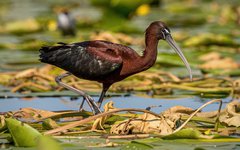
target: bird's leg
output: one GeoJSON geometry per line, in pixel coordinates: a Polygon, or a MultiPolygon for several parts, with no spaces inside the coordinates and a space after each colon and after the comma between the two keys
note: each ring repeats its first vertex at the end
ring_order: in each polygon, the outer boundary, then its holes
{"type": "MultiPolygon", "coordinates": [[[[64,78],[71,75],[71,73],[67,72],[67,73],[60,75],[55,78],[55,81],[60,85],[80,95],[84,97],[84,102],[85,100],[87,101],[89,106],[94,113],[96,114],[101,113],[101,111],[93,99],[88,95],[84,92],[73,87],[61,81],[64,78]]],[[[82,103],[81,105],[83,105],[82,103]]]]}
{"type": "Polygon", "coordinates": [[[99,98],[98,102],[97,103],[99,108],[101,108],[101,105],[103,101],[105,95],[107,91],[111,85],[109,85],[103,84],[103,89],[99,98]]]}
{"type": "Polygon", "coordinates": [[[83,106],[86,99],[83,97],[83,99],[79,108],[79,111],[82,111],[83,110],[83,106]]]}

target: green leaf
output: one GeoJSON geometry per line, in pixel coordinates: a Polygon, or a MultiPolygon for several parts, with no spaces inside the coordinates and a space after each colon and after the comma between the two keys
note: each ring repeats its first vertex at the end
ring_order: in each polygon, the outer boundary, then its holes
{"type": "Polygon", "coordinates": [[[145,143],[133,141],[132,142],[122,147],[121,150],[142,150],[153,149],[153,146],[150,145],[145,143]]]}
{"type": "Polygon", "coordinates": [[[42,136],[38,131],[27,124],[21,122],[15,119],[11,118],[7,118],[6,121],[7,126],[10,133],[13,139],[15,146],[22,147],[31,147],[36,146],[37,139],[42,136]]]}
{"type": "Polygon", "coordinates": [[[206,136],[204,135],[199,131],[195,129],[191,128],[185,128],[187,129],[183,129],[175,133],[162,137],[164,139],[205,139],[203,138],[209,139],[213,137],[211,136],[206,136]]]}
{"type": "Polygon", "coordinates": [[[57,123],[53,120],[51,118],[47,118],[49,119],[44,120],[42,124],[43,128],[47,130],[53,129],[59,127],[57,123]]]}
{"type": "Polygon", "coordinates": [[[39,138],[38,145],[38,150],[63,150],[63,149],[59,143],[57,141],[50,137],[46,136],[42,136],[39,138]]]}

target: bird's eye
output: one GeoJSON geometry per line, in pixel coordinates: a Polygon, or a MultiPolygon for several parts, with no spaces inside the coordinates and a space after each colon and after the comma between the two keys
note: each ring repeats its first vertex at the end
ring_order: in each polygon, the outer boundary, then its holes
{"type": "Polygon", "coordinates": [[[170,34],[170,30],[168,28],[164,28],[163,30],[162,28],[162,32],[165,34],[170,34]]]}
{"type": "Polygon", "coordinates": [[[167,28],[165,28],[161,30],[163,38],[164,40],[166,37],[166,35],[170,34],[170,30],[167,28]]]}

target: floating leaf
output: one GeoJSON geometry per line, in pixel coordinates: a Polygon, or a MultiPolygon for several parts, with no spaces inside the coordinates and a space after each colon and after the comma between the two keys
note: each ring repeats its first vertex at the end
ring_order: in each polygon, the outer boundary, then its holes
{"type": "Polygon", "coordinates": [[[38,141],[37,146],[38,150],[63,150],[63,149],[59,143],[55,140],[48,136],[41,136],[38,141]]]}
{"type": "Polygon", "coordinates": [[[39,24],[35,19],[30,18],[28,19],[19,21],[11,22],[7,24],[3,27],[3,31],[12,33],[17,34],[31,33],[36,32],[41,30],[41,28],[39,24]]]}
{"type": "Polygon", "coordinates": [[[183,129],[175,133],[161,137],[164,139],[201,139],[205,138],[210,139],[214,137],[212,136],[208,136],[204,135],[199,131],[195,129],[191,128],[185,128],[187,129],[183,129]]]}
{"type": "Polygon", "coordinates": [[[203,46],[214,45],[218,45],[231,46],[236,45],[235,41],[233,41],[233,39],[226,35],[220,34],[204,33],[198,35],[194,36],[193,36],[185,41],[184,44],[186,46],[203,46]]]}
{"type": "Polygon", "coordinates": [[[7,118],[6,121],[7,126],[13,139],[15,146],[22,147],[32,147],[37,145],[37,139],[42,136],[38,131],[27,124],[21,122],[15,119],[11,118],[7,118]]]}
{"type": "Polygon", "coordinates": [[[128,144],[122,147],[121,150],[144,150],[153,149],[153,146],[150,145],[145,143],[134,141],[133,141],[128,144]]]}

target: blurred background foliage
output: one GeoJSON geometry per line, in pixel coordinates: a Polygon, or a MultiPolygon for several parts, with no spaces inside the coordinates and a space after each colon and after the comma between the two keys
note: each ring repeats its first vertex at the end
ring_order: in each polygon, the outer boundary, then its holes
{"type": "MultiPolygon", "coordinates": [[[[239,66],[240,38],[240,1],[236,0],[231,0],[227,1],[221,0],[216,1],[212,0],[133,0],[89,0],[70,0],[66,1],[62,0],[57,1],[51,0],[34,1],[30,0],[5,0],[0,2],[0,72],[19,70],[44,65],[38,62],[38,50],[41,46],[54,44],[58,42],[77,42],[87,40],[91,40],[102,39],[127,45],[132,47],[139,52],[144,49],[144,31],[151,21],[161,20],[167,23],[171,30],[174,38],[183,50],[194,70],[194,76],[215,75],[240,76],[239,66]],[[62,36],[57,24],[57,16],[66,11],[74,21],[74,28],[75,36],[62,36]]],[[[159,47],[160,55],[154,68],[153,69],[161,68],[173,72],[179,76],[188,76],[180,59],[174,55],[166,43],[160,42],[159,47]]]]}

